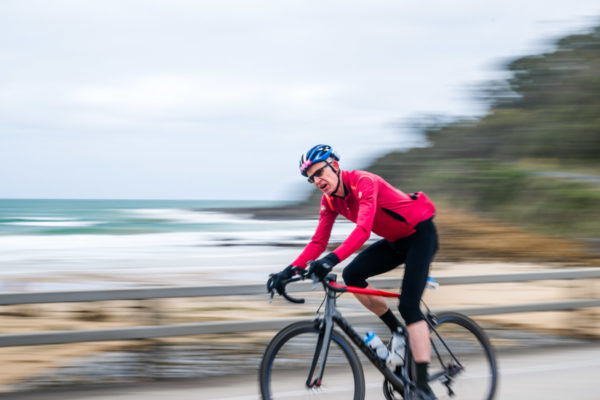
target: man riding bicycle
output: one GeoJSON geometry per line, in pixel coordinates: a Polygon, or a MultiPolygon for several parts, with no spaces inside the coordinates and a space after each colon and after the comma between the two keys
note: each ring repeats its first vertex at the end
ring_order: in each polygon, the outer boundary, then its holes
{"type": "MultiPolygon", "coordinates": [[[[322,280],[334,266],[361,248],[373,232],[383,238],[360,252],[343,270],[343,279],[347,285],[373,289],[365,279],[387,272],[404,263],[405,268],[399,305],[399,311],[407,326],[410,347],[416,364],[416,384],[422,399],[435,399],[427,381],[427,372],[430,355],[429,329],[419,306],[428,277],[430,264],[438,248],[437,232],[433,221],[435,206],[424,193],[406,194],[392,186],[379,176],[365,171],[342,171],[338,162],[340,158],[330,146],[321,144],[311,148],[300,157],[300,172],[323,193],[321,202],[319,222],[314,235],[297,259],[280,272],[272,275],[267,283],[268,291],[276,290],[281,293],[284,281],[294,276],[294,267],[306,268],[310,260],[316,260],[310,264],[308,272],[322,280]],[[333,225],[339,213],[357,225],[344,242],[332,252],[317,260],[327,247],[333,225]]],[[[392,331],[392,353],[400,336],[400,323],[382,298],[361,294],[354,295],[367,308],[378,316],[392,331]]]]}

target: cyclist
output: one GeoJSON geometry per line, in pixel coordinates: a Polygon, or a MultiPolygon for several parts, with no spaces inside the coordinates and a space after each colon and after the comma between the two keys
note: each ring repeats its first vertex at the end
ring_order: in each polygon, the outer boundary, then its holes
{"type": "MultiPolygon", "coordinates": [[[[347,285],[368,288],[373,288],[365,279],[391,270],[404,262],[405,268],[399,305],[399,311],[406,323],[410,345],[416,364],[416,383],[421,399],[436,399],[427,382],[427,372],[430,355],[429,329],[419,306],[429,272],[429,266],[438,248],[437,232],[432,220],[435,214],[435,206],[423,192],[406,194],[392,186],[379,176],[365,171],[342,171],[338,162],[340,158],[329,145],[319,144],[309,149],[300,159],[300,172],[323,193],[321,201],[319,222],[314,235],[297,259],[279,273],[272,274],[267,283],[268,291],[276,290],[281,293],[284,281],[294,276],[294,267],[306,268],[310,260],[316,260],[311,263],[308,272],[322,280],[333,267],[361,248],[372,232],[383,237],[360,252],[343,270],[343,279],[347,285]],[[327,248],[332,227],[339,213],[357,225],[341,245],[324,257],[317,259],[327,248]]],[[[367,308],[378,316],[392,331],[392,353],[399,336],[400,323],[381,297],[355,294],[358,300],[367,308]]]]}

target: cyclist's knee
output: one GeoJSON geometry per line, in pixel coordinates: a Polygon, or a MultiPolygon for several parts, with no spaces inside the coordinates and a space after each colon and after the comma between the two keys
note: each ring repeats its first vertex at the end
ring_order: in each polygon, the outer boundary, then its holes
{"type": "Polygon", "coordinates": [[[346,285],[351,286],[362,287],[366,287],[367,283],[365,279],[361,275],[357,273],[351,268],[346,267],[343,271],[342,274],[343,279],[346,285]]]}
{"type": "Polygon", "coordinates": [[[425,319],[418,305],[409,304],[405,304],[402,302],[400,302],[399,307],[399,311],[407,326],[408,325],[425,319]]]}

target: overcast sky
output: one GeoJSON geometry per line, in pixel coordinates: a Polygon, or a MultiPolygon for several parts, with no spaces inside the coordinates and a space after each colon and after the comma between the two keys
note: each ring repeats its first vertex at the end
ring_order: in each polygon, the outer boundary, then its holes
{"type": "Polygon", "coordinates": [[[473,101],[472,90],[484,81],[501,77],[503,64],[518,56],[551,49],[552,40],[600,24],[599,0],[467,0],[410,2],[398,0],[329,1],[159,0],[55,0],[51,1],[1,0],[0,9],[0,198],[161,198],[184,199],[291,199],[309,190],[297,171],[299,155],[315,143],[329,143],[342,155],[342,167],[357,168],[390,149],[407,147],[419,142],[408,127],[408,121],[424,114],[473,115],[481,112],[484,106],[473,101]]]}

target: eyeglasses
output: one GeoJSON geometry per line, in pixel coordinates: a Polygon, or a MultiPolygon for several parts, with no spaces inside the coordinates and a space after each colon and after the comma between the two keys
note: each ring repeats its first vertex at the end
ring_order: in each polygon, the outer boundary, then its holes
{"type": "Polygon", "coordinates": [[[326,168],[331,165],[328,163],[327,162],[324,166],[315,171],[312,175],[308,177],[307,181],[311,184],[313,184],[315,178],[320,177],[323,175],[325,168],[326,168]]]}

